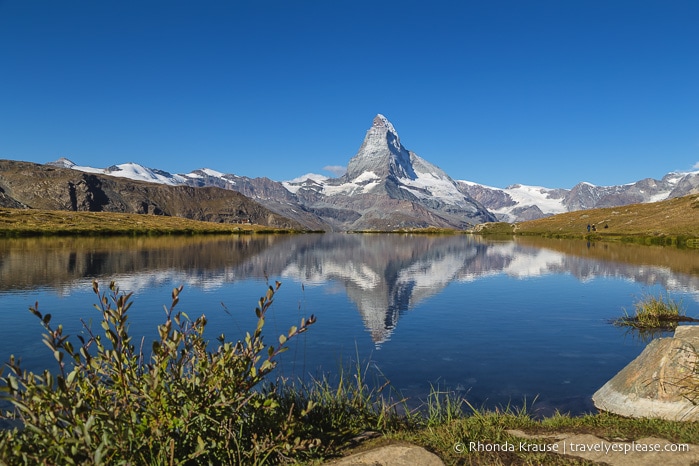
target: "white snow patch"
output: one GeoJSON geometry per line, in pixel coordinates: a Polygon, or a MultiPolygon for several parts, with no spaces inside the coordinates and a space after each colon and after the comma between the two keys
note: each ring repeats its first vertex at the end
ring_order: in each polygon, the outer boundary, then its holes
{"type": "Polygon", "coordinates": [[[530,205],[535,204],[545,213],[550,213],[554,214],[567,212],[566,208],[563,204],[563,198],[555,199],[550,197],[552,189],[536,186],[517,185],[517,187],[505,189],[505,192],[509,194],[513,200],[521,205],[530,205]]]}
{"type": "Polygon", "coordinates": [[[504,189],[481,184],[465,180],[459,180],[459,182],[470,186],[478,186],[488,190],[506,193],[517,204],[510,206],[506,206],[499,209],[488,209],[492,212],[506,221],[514,221],[516,216],[511,213],[514,208],[537,205],[544,214],[554,214],[568,212],[563,203],[564,198],[552,198],[551,195],[558,190],[544,187],[516,184],[508,187],[504,189]]]}
{"type": "Polygon", "coordinates": [[[176,175],[166,176],[156,172],[148,168],[135,163],[116,164],[117,170],[101,169],[83,166],[73,166],[72,169],[90,173],[95,173],[130,179],[138,181],[143,181],[171,185],[177,185],[185,182],[185,178],[180,175],[176,175]]]}
{"type": "Polygon", "coordinates": [[[281,182],[282,185],[289,191],[295,194],[303,187],[310,186],[314,187],[320,185],[322,186],[328,178],[327,176],[310,173],[309,174],[298,177],[291,180],[281,182]]]}
{"type": "Polygon", "coordinates": [[[75,165],[71,167],[71,168],[75,170],[88,173],[92,173],[105,174],[105,170],[103,169],[95,168],[87,166],[83,166],[75,165]]]}
{"type": "Polygon", "coordinates": [[[327,180],[329,177],[324,175],[312,173],[307,173],[307,174],[297,177],[293,179],[282,182],[282,184],[289,183],[300,183],[305,181],[309,179],[313,181],[319,182],[327,180]]]}
{"type": "Polygon", "coordinates": [[[666,191],[658,193],[650,197],[648,202],[652,203],[653,202],[657,202],[662,201],[667,199],[671,191],[670,189],[670,191],[666,191]]]}
{"type": "Polygon", "coordinates": [[[416,172],[417,176],[415,180],[402,178],[401,181],[404,185],[404,188],[419,198],[436,197],[447,204],[460,205],[465,202],[465,196],[460,192],[452,181],[438,176],[432,173],[420,173],[416,172]]]}
{"type": "Polygon", "coordinates": [[[209,176],[214,177],[222,178],[226,175],[223,173],[212,169],[206,168],[199,170],[209,176]]]}
{"type": "Polygon", "coordinates": [[[341,194],[351,194],[359,191],[364,192],[368,192],[376,186],[377,186],[380,179],[377,174],[371,171],[366,171],[350,182],[336,186],[330,185],[323,185],[322,189],[324,195],[331,196],[341,194]]]}
{"type": "Polygon", "coordinates": [[[366,171],[352,181],[355,183],[359,183],[368,182],[379,178],[379,176],[375,173],[371,171],[366,171]]]}

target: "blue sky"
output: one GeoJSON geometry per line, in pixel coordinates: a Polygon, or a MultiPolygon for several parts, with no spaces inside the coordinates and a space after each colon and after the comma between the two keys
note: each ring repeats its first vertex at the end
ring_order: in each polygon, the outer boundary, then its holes
{"type": "Polygon", "coordinates": [[[285,180],[310,172],[330,174],[324,167],[345,165],[358,149],[376,113],[382,113],[394,124],[405,147],[445,170],[451,177],[501,187],[516,183],[569,188],[581,180],[607,186],[699,167],[699,3],[693,0],[616,0],[310,1],[157,1],[64,1],[0,0],[0,157],[44,163],[64,156],[79,164],[100,167],[132,161],[178,174],[205,167],[240,175],[285,180]]]}

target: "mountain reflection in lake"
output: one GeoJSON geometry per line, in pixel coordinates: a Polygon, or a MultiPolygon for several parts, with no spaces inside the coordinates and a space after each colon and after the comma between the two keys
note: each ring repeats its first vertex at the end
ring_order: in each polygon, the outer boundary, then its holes
{"type": "Polygon", "coordinates": [[[699,251],[657,247],[519,238],[515,241],[490,242],[467,236],[325,234],[321,235],[170,238],[50,239],[0,240],[0,309],[4,323],[0,332],[0,357],[4,362],[12,353],[22,356],[25,367],[35,370],[52,366],[53,357],[40,341],[41,326],[27,310],[35,301],[72,335],[82,332],[80,321],[97,318],[90,282],[97,278],[104,286],[114,279],[122,290],[135,292],[129,320],[133,335],[154,339],[173,286],[186,285],[178,308],[195,317],[205,312],[210,323],[206,331],[212,340],[221,333],[234,340],[255,326],[255,303],[275,279],[283,283],[266,324],[268,343],[304,317],[315,313],[319,321],[291,344],[277,372],[293,379],[335,373],[357,360],[391,382],[392,387],[418,404],[432,387],[454,391],[476,406],[520,405],[525,401],[544,414],[556,409],[578,413],[593,410],[590,395],[643,350],[644,342],[607,322],[629,310],[643,294],[669,291],[693,317],[699,315],[699,251]]]}

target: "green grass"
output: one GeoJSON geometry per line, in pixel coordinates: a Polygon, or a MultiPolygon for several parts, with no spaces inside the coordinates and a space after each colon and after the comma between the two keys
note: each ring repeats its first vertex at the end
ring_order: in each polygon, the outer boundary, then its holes
{"type": "Polygon", "coordinates": [[[484,235],[501,235],[540,236],[550,238],[581,238],[593,241],[613,241],[652,245],[670,245],[685,248],[699,248],[699,197],[695,194],[658,202],[568,212],[539,219],[512,224],[502,223],[493,223],[478,225],[471,230],[472,233],[484,235]],[[596,226],[595,230],[587,230],[587,225],[596,226]]]}
{"type": "Polygon", "coordinates": [[[239,234],[292,233],[297,231],[288,229],[277,229],[261,225],[249,224],[228,224],[199,221],[176,217],[106,212],[82,212],[0,208],[0,237],[73,236],[149,236],[172,235],[239,234]]]}
{"type": "Polygon", "coordinates": [[[654,329],[672,329],[676,328],[679,322],[685,320],[693,320],[686,317],[685,312],[680,303],[672,299],[669,295],[664,296],[660,293],[658,296],[648,295],[634,303],[635,312],[632,316],[626,311],[626,315],[614,321],[614,324],[618,326],[626,326],[641,330],[654,329]]]}
{"type": "MultiPolygon", "coordinates": [[[[364,449],[392,442],[407,442],[421,446],[434,453],[448,465],[567,465],[591,464],[580,459],[565,457],[550,452],[502,451],[455,451],[455,444],[466,445],[470,442],[485,444],[503,444],[507,442],[516,445],[523,440],[509,431],[516,430],[542,437],[563,434],[590,434],[607,440],[630,441],[653,436],[677,443],[699,443],[699,423],[688,423],[650,419],[630,419],[606,413],[571,416],[559,413],[547,418],[537,419],[529,412],[536,404],[517,409],[506,407],[499,409],[489,410],[473,407],[468,401],[450,394],[433,389],[420,416],[414,414],[410,419],[411,425],[384,431],[382,437],[368,442],[357,449],[364,449]]],[[[545,445],[554,441],[543,438],[525,440],[529,444],[545,445]]]]}

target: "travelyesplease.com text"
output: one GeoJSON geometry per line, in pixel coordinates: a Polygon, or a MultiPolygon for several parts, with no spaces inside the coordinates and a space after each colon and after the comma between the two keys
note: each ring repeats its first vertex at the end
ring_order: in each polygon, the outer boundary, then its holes
{"type": "Polygon", "coordinates": [[[564,441],[553,443],[512,442],[494,443],[476,441],[456,442],[453,448],[456,453],[481,452],[548,452],[565,454],[570,453],[599,452],[607,454],[614,453],[624,453],[622,454],[649,452],[689,452],[689,445],[681,443],[671,443],[667,444],[653,443],[623,442],[608,442],[602,441],[594,443],[580,443],[564,441]]]}

